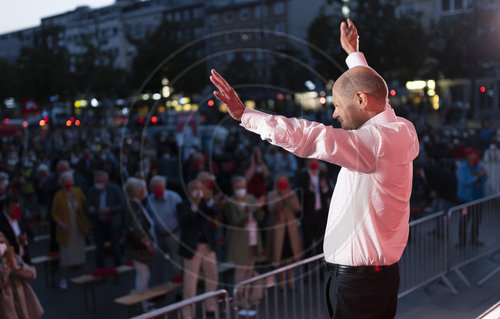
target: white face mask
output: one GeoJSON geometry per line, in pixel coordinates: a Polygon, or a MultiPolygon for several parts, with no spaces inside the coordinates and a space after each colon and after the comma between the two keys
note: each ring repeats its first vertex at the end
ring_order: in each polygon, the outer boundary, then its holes
{"type": "Polygon", "coordinates": [[[102,183],[95,183],[94,186],[98,191],[99,189],[99,191],[104,189],[104,184],[102,183]]]}
{"type": "Polygon", "coordinates": [[[239,198],[245,197],[246,193],[246,189],[242,188],[235,190],[235,195],[239,198]]]}
{"type": "Polygon", "coordinates": [[[4,255],[7,248],[7,245],[4,243],[0,243],[0,256],[3,256],[4,255]]]}
{"type": "Polygon", "coordinates": [[[200,198],[204,196],[204,194],[203,190],[199,189],[195,190],[191,193],[191,194],[193,198],[200,198]]]}

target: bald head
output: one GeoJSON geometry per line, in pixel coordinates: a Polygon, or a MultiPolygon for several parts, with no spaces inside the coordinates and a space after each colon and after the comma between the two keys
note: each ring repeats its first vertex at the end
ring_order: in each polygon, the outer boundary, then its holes
{"type": "Polygon", "coordinates": [[[341,75],[335,83],[334,89],[336,86],[339,94],[345,98],[351,98],[358,92],[363,92],[368,94],[373,98],[374,106],[378,106],[382,107],[382,111],[385,108],[388,91],[387,86],[383,78],[376,72],[372,69],[367,67],[359,66],[350,69],[341,75]]]}

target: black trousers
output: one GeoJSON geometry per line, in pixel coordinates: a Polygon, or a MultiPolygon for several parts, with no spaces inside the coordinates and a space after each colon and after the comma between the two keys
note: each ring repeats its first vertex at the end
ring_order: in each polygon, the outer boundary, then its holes
{"type": "Polygon", "coordinates": [[[360,266],[350,270],[359,272],[349,272],[349,270],[338,268],[333,264],[328,264],[327,271],[331,275],[326,285],[326,295],[328,308],[330,317],[337,319],[343,318],[356,319],[379,319],[394,318],[396,314],[399,283],[399,269],[397,263],[391,266],[373,267],[360,266]]]}

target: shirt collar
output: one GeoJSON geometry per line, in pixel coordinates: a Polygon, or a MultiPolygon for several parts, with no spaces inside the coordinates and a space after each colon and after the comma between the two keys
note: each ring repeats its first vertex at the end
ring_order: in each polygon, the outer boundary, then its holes
{"type": "Polygon", "coordinates": [[[393,122],[394,122],[398,119],[397,118],[393,109],[389,107],[388,109],[386,106],[386,109],[373,117],[364,123],[360,128],[371,125],[378,124],[393,122]]]}

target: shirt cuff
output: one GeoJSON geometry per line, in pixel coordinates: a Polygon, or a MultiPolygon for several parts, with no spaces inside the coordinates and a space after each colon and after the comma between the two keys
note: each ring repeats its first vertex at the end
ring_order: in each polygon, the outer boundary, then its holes
{"type": "Polygon", "coordinates": [[[367,62],[362,52],[354,52],[350,54],[349,55],[346,59],[346,63],[349,69],[350,69],[357,66],[368,66],[367,62]]]}
{"type": "Polygon", "coordinates": [[[240,125],[246,129],[253,132],[256,132],[257,128],[257,123],[266,116],[269,114],[260,111],[248,108],[245,108],[244,112],[241,118],[241,122],[240,125]]]}

